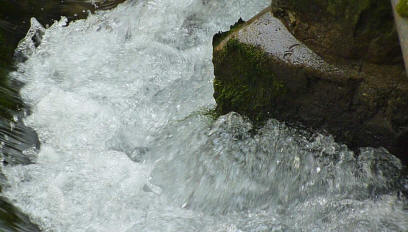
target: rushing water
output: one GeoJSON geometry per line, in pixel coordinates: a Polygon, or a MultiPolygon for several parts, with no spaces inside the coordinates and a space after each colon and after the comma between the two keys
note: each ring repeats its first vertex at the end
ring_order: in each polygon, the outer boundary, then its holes
{"type": "Polygon", "coordinates": [[[87,18],[67,25],[64,19],[45,30],[33,20],[33,27],[18,50],[28,58],[10,77],[25,83],[21,91],[22,98],[31,108],[31,114],[24,118],[24,123],[37,131],[42,148],[28,147],[23,153],[32,165],[4,165],[2,170],[8,181],[2,193],[25,213],[44,231],[128,232],[150,231],[266,232],[273,231],[408,231],[408,207],[403,193],[408,187],[408,181],[400,174],[401,164],[399,160],[382,149],[364,148],[358,158],[343,145],[336,144],[331,137],[295,130],[272,119],[255,134],[250,123],[237,114],[231,113],[214,120],[203,113],[214,107],[213,95],[212,35],[220,30],[225,30],[239,18],[248,19],[267,6],[271,0],[137,0],[125,2],[111,11],[99,12],[87,18]],[[37,48],[30,38],[35,34],[42,35],[41,42],[37,48]]]}

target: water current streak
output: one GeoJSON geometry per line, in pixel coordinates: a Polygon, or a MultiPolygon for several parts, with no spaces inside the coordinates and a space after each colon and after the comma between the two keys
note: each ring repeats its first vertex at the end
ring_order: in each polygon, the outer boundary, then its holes
{"type": "Polygon", "coordinates": [[[288,127],[272,119],[255,134],[250,122],[234,112],[215,120],[202,113],[214,107],[213,93],[212,36],[220,30],[225,30],[239,18],[248,19],[269,5],[270,0],[135,0],[126,2],[111,11],[101,11],[85,19],[68,24],[64,18],[45,30],[37,47],[29,39],[18,48],[27,58],[10,77],[25,83],[20,92],[24,102],[30,106],[32,113],[24,118],[24,122],[38,133],[42,149],[25,151],[32,165],[6,165],[2,167],[8,183],[2,194],[24,211],[44,231],[118,231],[122,232],[145,231],[223,231],[408,231],[407,201],[402,192],[408,188],[406,178],[402,177],[400,161],[383,149],[363,148],[358,158],[344,146],[334,142],[332,137],[308,133],[288,127]]]}

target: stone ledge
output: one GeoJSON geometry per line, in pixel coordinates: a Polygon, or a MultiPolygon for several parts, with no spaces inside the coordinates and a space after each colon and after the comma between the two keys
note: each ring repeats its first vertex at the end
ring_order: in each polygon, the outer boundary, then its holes
{"type": "Polygon", "coordinates": [[[328,63],[293,36],[280,21],[272,15],[270,9],[266,9],[247,23],[227,36],[219,45],[214,48],[214,56],[213,60],[215,71],[214,94],[217,104],[216,111],[220,114],[226,114],[232,110],[248,117],[256,123],[260,123],[271,117],[291,123],[299,123],[314,129],[325,130],[334,135],[338,142],[343,142],[353,149],[366,146],[376,147],[383,146],[406,163],[408,159],[407,143],[408,131],[408,80],[404,77],[405,73],[401,65],[379,65],[367,63],[355,62],[328,63]]]}

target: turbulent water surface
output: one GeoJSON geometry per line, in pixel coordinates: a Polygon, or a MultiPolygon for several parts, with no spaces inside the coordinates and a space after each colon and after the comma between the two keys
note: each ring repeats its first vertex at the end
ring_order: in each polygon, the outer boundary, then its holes
{"type": "Polygon", "coordinates": [[[32,112],[23,121],[37,132],[41,143],[41,149],[29,148],[23,154],[34,163],[29,165],[7,165],[2,168],[8,182],[2,193],[31,218],[44,231],[129,232],[149,231],[267,232],[272,231],[408,231],[408,215],[407,204],[402,193],[408,182],[398,174],[401,167],[400,161],[382,149],[364,148],[358,158],[344,146],[335,143],[331,137],[316,135],[311,136],[272,120],[254,134],[250,123],[237,114],[231,113],[215,120],[203,113],[214,107],[213,93],[212,38],[214,33],[226,29],[240,17],[247,19],[268,6],[270,0],[137,0],[125,2],[111,11],[99,12],[87,18],[67,25],[64,19],[45,30],[33,20],[33,27],[27,38],[36,33],[42,37],[38,48],[29,38],[18,48],[28,59],[10,76],[25,83],[21,91],[22,98],[31,108],[32,112]]]}

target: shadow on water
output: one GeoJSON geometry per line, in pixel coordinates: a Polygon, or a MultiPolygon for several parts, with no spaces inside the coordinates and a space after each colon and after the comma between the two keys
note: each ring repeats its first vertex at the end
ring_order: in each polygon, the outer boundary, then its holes
{"type": "MultiPolygon", "coordinates": [[[[8,77],[8,73],[15,70],[15,60],[14,51],[18,43],[25,35],[30,26],[30,18],[34,17],[42,24],[46,26],[51,24],[62,16],[66,16],[71,21],[76,19],[85,18],[89,13],[99,9],[110,9],[125,0],[101,0],[92,5],[90,1],[82,0],[68,0],[64,1],[46,0],[0,0],[0,154],[4,165],[25,165],[31,163],[30,155],[40,148],[40,144],[36,132],[32,129],[24,125],[22,118],[29,114],[29,107],[25,105],[19,95],[19,91],[23,84],[8,77]],[[28,155],[25,151],[30,151],[28,155]]],[[[0,197],[0,232],[23,231],[35,232],[40,230],[36,225],[31,222],[28,216],[23,214],[19,209],[12,205],[7,199],[0,197]]],[[[6,182],[4,177],[0,172],[0,187],[4,187],[6,182]]]]}

